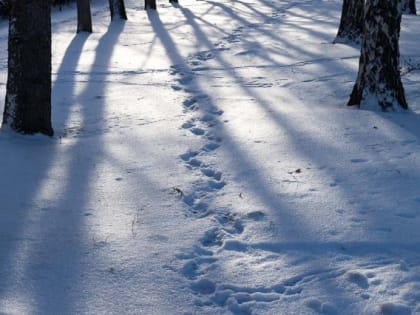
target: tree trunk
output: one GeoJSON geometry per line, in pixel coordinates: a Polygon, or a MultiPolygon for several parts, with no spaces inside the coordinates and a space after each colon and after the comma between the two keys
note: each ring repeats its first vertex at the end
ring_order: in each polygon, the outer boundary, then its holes
{"type": "Polygon", "coordinates": [[[365,8],[365,20],[358,76],[349,100],[348,105],[367,105],[371,104],[375,106],[379,105],[382,110],[402,108],[408,109],[399,70],[399,40],[401,17],[401,8],[399,4],[399,0],[367,0],[365,8]]]}
{"type": "Polygon", "coordinates": [[[77,17],[78,21],[77,32],[81,32],[82,31],[92,33],[92,21],[91,17],[90,0],[77,0],[77,17]]]}
{"type": "Polygon", "coordinates": [[[169,0],[170,3],[178,3],[178,0],[169,0]]]}
{"type": "Polygon", "coordinates": [[[127,17],[125,7],[124,0],[109,0],[109,4],[111,15],[111,20],[114,20],[116,16],[117,17],[124,20],[127,20],[127,17]]]}
{"type": "Polygon", "coordinates": [[[51,122],[51,22],[50,18],[51,6],[51,1],[27,0],[12,0],[9,23],[8,56],[8,74],[5,105],[3,116],[3,126],[20,133],[28,134],[41,133],[52,137],[53,133],[51,122]]]}
{"type": "Polygon", "coordinates": [[[364,13],[364,0],[343,0],[343,4],[342,9],[341,18],[339,27],[334,43],[346,43],[351,42],[356,43],[360,43],[363,31],[364,13]]]}
{"type": "Polygon", "coordinates": [[[145,9],[152,8],[150,9],[156,10],[157,8],[156,4],[156,0],[145,0],[145,9]]]}
{"type": "Polygon", "coordinates": [[[401,0],[402,10],[403,13],[407,14],[411,14],[416,15],[416,1],[414,0],[401,0]]]}

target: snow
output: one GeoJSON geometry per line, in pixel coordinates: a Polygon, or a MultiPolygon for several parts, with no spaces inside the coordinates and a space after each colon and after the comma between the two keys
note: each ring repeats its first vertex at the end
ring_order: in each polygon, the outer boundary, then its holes
{"type": "MultiPolygon", "coordinates": [[[[417,32],[420,22],[417,16],[404,16],[401,35],[402,73],[410,111],[384,113],[377,110],[354,109],[345,106],[357,75],[359,47],[332,43],[339,24],[341,0],[243,0],[239,1],[183,0],[177,5],[158,1],[158,12],[144,12],[142,2],[126,0],[128,21],[109,21],[108,1],[94,0],[92,6],[94,34],[76,34],[75,5],[53,11],[53,112],[54,138],[15,135],[9,130],[1,131],[0,216],[0,314],[413,314],[420,313],[420,192],[418,185],[420,180],[419,59],[417,32]]],[[[0,72],[4,100],[7,65],[7,22],[0,22],[1,49],[0,72]]]]}

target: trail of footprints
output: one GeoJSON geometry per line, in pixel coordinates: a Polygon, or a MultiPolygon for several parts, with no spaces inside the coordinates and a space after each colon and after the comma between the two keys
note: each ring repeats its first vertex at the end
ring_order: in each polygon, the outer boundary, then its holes
{"type": "Polygon", "coordinates": [[[244,28],[240,27],[216,45],[214,50],[202,51],[188,57],[186,61],[185,65],[175,65],[171,67],[170,73],[177,77],[177,83],[171,86],[176,91],[185,90],[189,95],[183,102],[184,110],[194,114],[192,118],[182,124],[182,128],[189,131],[196,136],[203,137],[206,141],[202,148],[198,150],[190,150],[179,156],[185,163],[187,168],[194,172],[198,172],[203,175],[203,179],[195,182],[191,192],[182,196],[184,202],[190,210],[190,213],[198,217],[208,216],[209,212],[207,199],[210,199],[210,193],[217,191],[223,188],[226,184],[224,180],[221,172],[213,168],[202,161],[202,157],[220,147],[222,143],[222,138],[217,135],[215,128],[219,123],[220,116],[223,115],[223,111],[213,104],[210,96],[204,93],[198,88],[194,88],[195,71],[201,71],[206,68],[204,64],[206,61],[214,58],[217,51],[229,49],[229,44],[238,41],[244,28]]]}
{"type": "Polygon", "coordinates": [[[204,145],[198,150],[190,150],[180,155],[187,168],[202,175],[198,181],[193,184],[192,191],[181,195],[182,200],[188,207],[189,213],[199,218],[211,215],[214,223],[213,227],[206,231],[189,253],[183,253],[176,256],[177,260],[181,262],[181,267],[175,270],[190,281],[190,289],[198,296],[195,302],[196,306],[222,307],[237,315],[244,314],[252,314],[252,308],[255,303],[268,303],[279,299],[281,295],[292,295],[299,294],[302,290],[297,279],[266,287],[245,287],[228,284],[219,284],[209,279],[210,272],[218,268],[218,254],[225,250],[225,244],[235,244],[234,239],[242,234],[245,229],[246,222],[264,220],[265,216],[263,212],[256,211],[243,215],[236,214],[227,209],[209,209],[208,199],[213,198],[212,193],[220,190],[226,185],[222,173],[203,162],[205,155],[219,148],[222,144],[222,138],[218,136],[214,129],[219,124],[223,111],[212,103],[210,96],[194,88],[195,71],[201,71],[206,70],[205,61],[215,58],[214,54],[218,51],[229,49],[229,45],[238,42],[244,27],[240,27],[231,34],[215,45],[215,50],[203,51],[189,57],[184,66],[175,65],[171,67],[171,74],[177,77],[177,83],[171,87],[176,91],[185,90],[190,95],[183,102],[184,110],[193,113],[192,117],[182,124],[182,128],[206,140],[204,145]]]}
{"type": "Polygon", "coordinates": [[[207,200],[212,198],[212,193],[222,189],[226,185],[222,173],[203,162],[203,157],[210,152],[218,149],[222,144],[222,139],[214,130],[224,112],[212,103],[210,96],[194,88],[195,71],[201,71],[206,69],[204,62],[213,58],[216,51],[229,49],[229,44],[237,42],[244,28],[240,27],[217,44],[215,50],[203,51],[189,57],[185,66],[176,65],[171,67],[171,74],[178,77],[177,83],[171,87],[176,91],[185,90],[190,95],[183,102],[184,110],[193,113],[192,117],[182,124],[182,128],[206,140],[203,146],[198,150],[190,150],[180,155],[187,168],[202,175],[198,181],[193,184],[192,191],[181,196],[182,200],[188,207],[190,213],[198,218],[211,215],[215,225],[203,234],[191,252],[177,255],[177,259],[182,262],[182,267],[175,270],[189,280],[191,289],[197,296],[195,306],[203,306],[226,307],[234,314],[251,314],[251,303],[256,302],[269,302],[278,299],[278,294],[288,292],[293,294],[299,292],[299,289],[287,290],[282,285],[265,288],[248,288],[225,284],[218,284],[207,278],[211,270],[218,268],[217,252],[222,251],[226,240],[231,240],[242,233],[245,228],[244,221],[249,220],[259,220],[265,215],[260,212],[250,214],[245,218],[226,209],[219,210],[210,209],[207,200]]]}
{"type": "Polygon", "coordinates": [[[302,287],[299,285],[306,280],[307,274],[300,277],[295,277],[274,285],[265,287],[253,287],[241,286],[224,283],[217,283],[211,280],[209,275],[213,271],[217,272],[218,267],[218,255],[222,253],[225,243],[235,237],[243,233],[246,222],[251,221],[260,220],[263,215],[260,211],[251,212],[245,216],[234,214],[227,210],[220,210],[212,216],[215,223],[215,226],[204,233],[199,242],[189,253],[184,253],[177,255],[177,259],[183,262],[181,266],[177,271],[190,280],[190,288],[197,297],[193,304],[200,307],[204,306],[217,308],[220,307],[225,308],[234,314],[252,314],[252,308],[257,303],[268,303],[279,300],[281,296],[290,296],[302,293],[302,287]]]}
{"type": "MultiPolygon", "coordinates": [[[[170,73],[177,78],[177,83],[172,85],[172,90],[188,92],[189,96],[182,102],[186,112],[190,112],[192,117],[182,124],[182,128],[205,140],[204,146],[197,150],[189,150],[179,156],[188,169],[201,175],[198,180],[193,184],[191,192],[181,194],[182,201],[188,206],[189,214],[199,218],[211,215],[214,225],[204,233],[197,243],[190,251],[176,255],[179,267],[171,269],[179,273],[189,281],[191,290],[196,296],[195,305],[199,307],[223,308],[236,315],[246,315],[253,314],[253,309],[256,304],[263,303],[271,303],[283,298],[300,295],[304,289],[304,285],[316,281],[327,281],[334,278],[343,277],[351,284],[359,288],[362,299],[370,299],[368,292],[370,285],[376,286],[381,284],[380,280],[374,278],[375,274],[336,268],[310,271],[290,278],[270,286],[250,287],[216,282],[211,279],[211,274],[219,269],[218,257],[228,251],[245,252],[247,248],[246,244],[236,240],[245,231],[247,222],[265,220],[264,212],[256,211],[243,215],[237,214],[227,209],[209,209],[208,200],[214,197],[213,193],[222,189],[226,185],[222,172],[208,165],[204,161],[205,155],[219,148],[222,144],[222,139],[215,130],[220,121],[223,111],[213,104],[210,96],[198,89],[194,83],[196,72],[209,69],[204,63],[214,58],[216,53],[225,50],[229,50],[231,45],[239,41],[243,31],[243,27],[239,27],[230,35],[224,38],[215,45],[216,49],[199,52],[187,58],[185,65],[175,65],[171,67],[170,73]]],[[[320,314],[340,314],[333,303],[315,298],[309,298],[302,302],[306,307],[320,314]]],[[[353,159],[352,163],[362,163],[367,161],[360,159],[353,159]]],[[[420,204],[420,196],[416,201],[420,204]]]]}

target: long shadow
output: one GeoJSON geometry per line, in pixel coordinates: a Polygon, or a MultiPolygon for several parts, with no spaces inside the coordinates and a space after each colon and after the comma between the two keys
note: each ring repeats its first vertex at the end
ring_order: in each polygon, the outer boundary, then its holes
{"type": "MultiPolygon", "coordinates": [[[[76,299],[84,289],[83,284],[83,276],[91,258],[86,253],[91,245],[89,227],[86,222],[86,217],[92,215],[88,202],[93,197],[91,189],[95,180],[94,175],[97,166],[105,156],[104,145],[101,134],[105,129],[103,125],[105,123],[104,114],[106,107],[106,79],[114,47],[125,26],[124,21],[117,21],[111,23],[107,31],[100,39],[96,48],[96,55],[89,73],[88,83],[84,89],[76,98],[81,107],[80,117],[82,121],[80,133],[75,138],[76,142],[65,151],[69,158],[66,173],[66,182],[59,197],[56,201],[55,208],[61,210],[47,217],[50,224],[42,226],[45,239],[43,246],[56,249],[55,254],[49,262],[54,267],[48,272],[56,274],[43,283],[36,283],[34,287],[39,305],[39,313],[46,314],[57,310],[72,314],[77,313],[80,308],[81,301],[76,299]],[[56,233],[57,226],[61,227],[61,238],[56,241],[47,235],[56,233]],[[60,248],[64,241],[68,244],[65,248],[60,248]],[[59,305],[50,303],[52,301],[59,301],[59,305]],[[92,125],[90,119],[98,123],[92,125]],[[90,138],[91,134],[96,137],[90,138]]],[[[34,264],[41,263],[34,260],[34,264]]]]}
{"type": "MultiPolygon", "coordinates": [[[[294,144],[293,146],[296,152],[300,152],[303,156],[314,159],[314,155],[309,148],[321,148],[316,152],[328,152],[333,156],[340,151],[327,143],[318,143],[309,132],[306,136],[311,145],[304,145],[298,140],[302,135],[304,131],[299,129],[299,126],[293,123],[280,113],[276,113],[276,108],[271,104],[269,100],[255,90],[245,86],[241,86],[241,88],[251,99],[255,99],[267,113],[273,122],[279,126],[280,130],[286,130],[290,136],[288,137],[294,144]]],[[[185,15],[190,24],[193,26],[195,31],[201,39],[204,35],[197,24],[191,11],[187,9],[184,9],[185,15]]],[[[317,156],[315,161],[317,166],[323,166],[328,158],[329,157],[317,156]]],[[[229,69],[229,64],[219,56],[216,56],[216,60],[221,64],[223,69],[229,69]]],[[[232,13],[233,11],[229,9],[227,12],[231,17],[235,17],[236,15],[232,13]]],[[[385,115],[387,117],[395,119],[403,116],[385,115]]],[[[350,191],[353,185],[350,184],[343,190],[350,191]]],[[[238,78],[234,71],[230,71],[230,75],[234,77],[238,78]]],[[[242,156],[239,151],[233,156],[242,156]]],[[[255,187],[261,187],[262,183],[258,180],[256,181],[260,184],[255,187]]],[[[413,123],[410,128],[415,129],[415,124],[413,123]]],[[[390,164],[386,167],[392,168],[392,164],[390,164]]],[[[254,179],[248,182],[251,185],[254,179]]],[[[352,140],[357,143],[357,138],[352,140]]],[[[210,47],[209,41],[206,45],[210,47]]],[[[369,200],[365,202],[369,205],[369,200]]],[[[223,7],[223,5],[218,4],[219,6],[223,7]]],[[[340,175],[344,176],[344,172],[340,175]]],[[[241,167],[237,169],[244,169],[241,167]]],[[[235,147],[234,143],[231,144],[235,147]]],[[[248,168],[250,165],[246,165],[248,168]]]]}
{"type": "Polygon", "coordinates": [[[74,109],[76,100],[75,91],[78,74],[76,70],[85,44],[89,38],[89,34],[83,32],[74,36],[74,37],[67,48],[60,65],[53,77],[54,84],[52,88],[52,95],[54,126],[55,133],[59,136],[64,136],[63,126],[67,125],[67,121],[71,111],[74,109]]]}
{"type": "MultiPolygon", "coordinates": [[[[316,233],[309,224],[297,215],[298,212],[289,205],[283,202],[278,196],[278,192],[274,191],[264,174],[258,171],[246,179],[250,187],[259,187],[255,193],[256,197],[271,214],[275,214],[281,218],[278,221],[283,230],[278,231],[284,236],[292,235],[292,239],[311,239],[315,237],[316,233]]],[[[247,170],[255,170],[259,167],[253,159],[247,155],[246,151],[239,147],[235,139],[222,124],[218,124],[218,129],[217,133],[223,140],[222,148],[225,145],[229,150],[229,154],[232,162],[231,165],[236,174],[240,175],[247,170]]],[[[150,18],[153,28],[157,31],[157,35],[161,37],[168,55],[177,57],[170,57],[177,65],[181,64],[187,72],[191,71],[185,61],[181,60],[176,46],[160,20],[155,18],[150,18]]],[[[196,39],[209,49],[212,49],[213,45],[195,21],[193,13],[190,10],[180,7],[187,21],[193,28],[196,39]]],[[[223,59],[220,55],[215,55],[215,58],[224,69],[232,69],[229,63],[223,59]]],[[[253,98],[255,98],[257,102],[261,102],[261,98],[248,88],[244,87],[244,92],[253,98]]],[[[201,82],[197,82],[194,93],[199,94],[206,94],[206,89],[200,87],[201,82]]],[[[217,108],[217,105],[210,96],[206,101],[206,108],[217,108]]],[[[332,296],[336,295],[335,289],[332,287],[322,289],[332,296]]],[[[198,106],[196,110],[200,112],[203,117],[207,114],[206,110],[198,106]]],[[[236,73],[228,70],[227,73],[233,77],[237,77],[236,73]]],[[[189,88],[192,82],[186,81],[184,87],[189,88]]],[[[209,86],[209,79],[204,83],[209,86]]],[[[229,274],[229,269],[224,271],[229,274]]]]}
{"type": "MultiPolygon", "coordinates": [[[[271,209],[271,213],[277,213],[278,217],[276,221],[284,230],[278,231],[286,236],[295,234],[298,239],[307,239],[316,238],[315,232],[308,223],[298,216],[298,211],[290,205],[284,203],[261,172],[255,172],[253,176],[247,179],[247,183],[252,187],[257,187],[256,196],[266,208],[271,209]]],[[[300,129],[299,125],[291,121],[286,117],[282,117],[281,113],[276,113],[271,119],[282,130],[287,131],[294,150],[306,160],[310,161],[315,167],[323,168],[329,159],[328,155],[335,156],[336,153],[340,153],[339,148],[335,148],[331,145],[318,139],[312,139],[307,134],[308,140],[304,148],[299,140],[307,132],[300,129]],[[318,148],[316,152],[325,152],[326,155],[314,156],[311,150],[314,146],[318,148]]],[[[218,124],[218,132],[226,145],[230,150],[231,160],[236,162],[231,164],[239,176],[245,170],[254,170],[259,168],[245,150],[240,147],[235,139],[222,124],[218,124]]],[[[195,21],[194,16],[190,10],[181,8],[187,20],[194,30],[196,39],[204,44],[210,51],[213,45],[195,21]]],[[[276,112],[272,104],[253,89],[244,86],[240,87],[250,99],[255,99],[259,106],[267,113],[276,112]]],[[[168,53],[172,53],[177,50],[176,46],[168,33],[163,29],[163,25],[156,25],[154,29],[159,29],[159,35],[167,39],[165,47],[168,53]]],[[[362,186],[355,192],[356,183],[349,183],[340,188],[346,199],[350,200],[352,195],[358,192],[362,193],[362,186]]],[[[414,251],[418,248],[407,242],[407,244],[390,245],[384,250],[390,250],[394,258],[398,256],[395,252],[400,246],[406,247],[408,251],[414,251]]],[[[222,69],[233,69],[229,63],[217,54],[215,58],[220,65],[222,69]]],[[[331,297],[338,297],[334,287],[320,288],[331,297]]],[[[361,251],[367,250],[363,254],[375,253],[376,249],[372,250],[373,244],[366,244],[366,248],[361,251]]],[[[229,76],[238,79],[238,75],[233,71],[228,71],[229,76]]],[[[218,105],[210,98],[205,101],[214,107],[218,105]]],[[[260,249],[266,249],[272,245],[255,245],[260,249]]],[[[205,94],[206,89],[200,87],[197,93],[205,94]]],[[[371,219],[370,225],[376,226],[374,215],[371,219]]],[[[301,246],[304,251],[309,245],[301,246]]],[[[357,256],[357,252],[351,252],[349,253],[357,256]]],[[[208,76],[205,85],[209,85],[208,76]]],[[[339,245],[332,243],[332,248],[339,245]]],[[[344,176],[345,172],[337,172],[344,176]]],[[[387,166],[392,167],[391,162],[387,166]]],[[[386,243],[380,246],[386,247],[386,243]]],[[[235,17],[234,13],[229,16],[235,17]]],[[[239,19],[241,23],[246,22],[239,19]]],[[[344,296],[339,298],[345,300],[344,296]]],[[[326,247],[331,246],[325,243],[326,247]]],[[[323,248],[320,244],[321,252],[323,248]]],[[[353,140],[357,143],[357,139],[353,140]]]]}
{"type": "Polygon", "coordinates": [[[5,217],[0,222],[2,228],[0,266],[3,284],[0,288],[0,301],[17,299],[28,312],[42,314],[75,314],[82,308],[83,278],[91,265],[88,250],[90,245],[89,232],[86,219],[91,215],[88,202],[92,197],[90,189],[94,180],[93,176],[96,166],[101,160],[104,154],[101,136],[105,105],[106,77],[114,45],[125,26],[121,23],[112,23],[98,43],[95,59],[88,79],[88,83],[80,95],[74,96],[77,74],[75,70],[87,36],[83,35],[75,37],[68,48],[57,74],[53,91],[55,100],[66,94],[68,98],[60,106],[60,119],[62,123],[66,122],[73,104],[77,102],[81,105],[79,116],[82,126],[77,134],[63,135],[63,145],[57,140],[35,140],[1,134],[0,141],[11,148],[10,155],[0,157],[3,164],[11,166],[3,170],[0,183],[9,188],[0,192],[0,196],[7,200],[1,213],[5,217]],[[10,179],[15,177],[23,180],[10,185],[10,179]],[[97,123],[93,127],[88,124],[92,116],[97,123]],[[10,289],[21,296],[11,296],[10,289]],[[104,71],[97,73],[98,66],[104,71]],[[95,134],[95,138],[88,137],[95,134]]]}
{"type": "MultiPolygon", "coordinates": [[[[5,201],[2,206],[0,225],[1,239],[0,272],[3,284],[0,288],[0,301],[4,300],[5,295],[10,295],[9,289],[21,286],[32,278],[27,273],[34,272],[38,274],[39,270],[25,270],[25,264],[30,264],[30,260],[34,258],[28,252],[35,249],[28,248],[39,246],[42,241],[37,233],[38,229],[36,225],[45,223],[37,215],[45,209],[50,209],[48,202],[39,199],[50,176],[49,173],[60,153],[58,139],[43,139],[6,134],[2,132],[0,139],[4,148],[8,148],[0,158],[2,165],[0,180],[0,185],[7,188],[0,192],[0,196],[5,201]],[[10,180],[17,177],[19,181],[10,180]]],[[[64,118],[68,115],[71,106],[67,105],[57,104],[58,92],[72,94],[75,79],[74,71],[77,66],[86,38],[82,36],[76,36],[67,48],[52,89],[53,112],[57,111],[56,106],[60,108],[60,113],[64,118]],[[66,87],[60,90],[57,86],[58,82],[64,81],[67,77],[66,87]]],[[[34,292],[22,292],[32,296],[34,292]]],[[[53,113],[53,122],[56,126],[55,116],[53,113]]]]}
{"type": "Polygon", "coordinates": [[[157,10],[147,10],[147,16],[150,21],[152,27],[157,37],[161,39],[162,44],[166,50],[167,54],[171,61],[175,65],[182,65],[183,67],[187,67],[184,58],[180,54],[177,48],[175,43],[169,33],[166,29],[160,18],[159,14],[157,10]]]}

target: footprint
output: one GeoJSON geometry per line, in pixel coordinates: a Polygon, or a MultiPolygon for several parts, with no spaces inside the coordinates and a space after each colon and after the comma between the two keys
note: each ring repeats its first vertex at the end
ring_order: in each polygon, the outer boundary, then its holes
{"type": "Polygon", "coordinates": [[[177,85],[171,85],[171,87],[174,91],[178,91],[182,90],[182,87],[177,85]]]}
{"type": "Polygon", "coordinates": [[[205,134],[205,130],[202,130],[204,129],[197,127],[193,127],[195,128],[191,128],[190,131],[194,134],[198,136],[200,136],[205,134]]]}
{"type": "Polygon", "coordinates": [[[176,75],[180,73],[181,73],[182,69],[181,71],[181,66],[177,65],[171,65],[170,68],[169,73],[172,75],[176,75]]]}
{"type": "Polygon", "coordinates": [[[211,142],[204,145],[203,150],[207,152],[210,152],[215,150],[220,147],[220,144],[212,142],[211,142]]]}
{"type": "Polygon", "coordinates": [[[187,164],[191,166],[193,168],[197,168],[201,166],[202,164],[202,162],[200,160],[193,158],[189,160],[188,160],[187,164]]]}
{"type": "Polygon", "coordinates": [[[300,287],[294,287],[290,288],[287,288],[285,292],[284,293],[284,294],[289,295],[294,295],[299,294],[304,290],[300,287]]]}
{"type": "Polygon", "coordinates": [[[216,227],[206,231],[205,235],[200,239],[200,243],[205,247],[217,246],[221,246],[223,242],[222,241],[222,240],[224,236],[223,232],[218,228],[216,227]]]}
{"type": "Polygon", "coordinates": [[[231,234],[239,234],[243,233],[245,227],[241,219],[242,218],[236,218],[236,216],[230,213],[228,213],[228,214],[216,217],[217,222],[221,225],[222,225],[224,231],[231,234]]]}
{"type": "Polygon", "coordinates": [[[202,279],[197,281],[196,281],[191,284],[191,287],[193,291],[199,294],[208,295],[214,293],[216,290],[216,284],[208,279],[202,279]]]}
{"type": "Polygon", "coordinates": [[[312,298],[305,301],[304,302],[304,303],[307,307],[312,309],[319,313],[321,313],[321,309],[322,303],[318,299],[312,298]]]}
{"type": "Polygon", "coordinates": [[[338,311],[334,305],[330,303],[326,302],[321,305],[321,310],[322,314],[327,315],[334,315],[338,314],[338,311]]]}
{"type": "Polygon", "coordinates": [[[200,119],[201,122],[207,122],[205,123],[212,122],[214,121],[214,116],[210,114],[204,114],[200,119]]]}
{"type": "Polygon", "coordinates": [[[385,303],[380,306],[380,308],[381,314],[386,315],[411,315],[412,313],[411,309],[407,306],[402,304],[392,303],[385,303]]]}
{"type": "Polygon", "coordinates": [[[197,62],[201,63],[202,61],[206,61],[214,58],[214,53],[213,55],[212,51],[201,51],[192,56],[189,62],[191,64],[197,63],[197,62]]]}
{"type": "Polygon", "coordinates": [[[222,174],[221,172],[217,172],[210,168],[202,168],[201,171],[205,176],[214,178],[215,180],[220,181],[221,179],[222,174]]]}
{"type": "Polygon", "coordinates": [[[404,212],[400,213],[396,213],[395,215],[402,218],[409,219],[414,219],[418,216],[414,213],[404,212]]]}
{"type": "Polygon", "coordinates": [[[212,190],[219,190],[223,188],[226,184],[224,181],[216,181],[210,180],[212,181],[208,181],[208,187],[212,190]]]}
{"type": "Polygon", "coordinates": [[[220,116],[223,115],[224,111],[216,108],[212,108],[211,110],[210,108],[208,112],[214,115],[220,116]]]}
{"type": "Polygon", "coordinates": [[[198,213],[198,212],[202,213],[206,213],[208,209],[208,207],[207,203],[200,201],[196,200],[194,203],[193,208],[195,210],[194,213],[198,213]]]}
{"type": "Polygon", "coordinates": [[[351,272],[346,273],[346,279],[350,282],[355,284],[359,286],[360,288],[365,289],[369,288],[369,284],[368,279],[366,276],[359,272],[355,271],[351,271],[351,272]]]}
{"type": "Polygon", "coordinates": [[[350,160],[352,163],[364,163],[369,161],[369,160],[361,158],[354,158],[350,160]]]}
{"type": "Polygon", "coordinates": [[[206,135],[207,139],[210,141],[220,143],[222,142],[222,138],[217,136],[213,133],[212,132],[208,132],[206,135]]]}
{"type": "Polygon", "coordinates": [[[213,177],[215,173],[215,171],[209,168],[202,168],[201,171],[204,175],[209,177],[213,177]]]}
{"type": "Polygon", "coordinates": [[[186,85],[192,82],[193,78],[193,76],[191,75],[186,75],[176,80],[182,85],[186,85]]]}
{"type": "Polygon", "coordinates": [[[254,211],[247,213],[247,217],[252,220],[256,221],[260,221],[264,219],[265,215],[262,211],[257,211],[259,210],[255,211],[254,211]]]}
{"type": "Polygon", "coordinates": [[[223,247],[224,250],[238,252],[246,252],[248,249],[248,245],[239,241],[235,240],[228,240],[224,242],[223,247]]]}
{"type": "Polygon", "coordinates": [[[189,129],[195,126],[192,120],[191,120],[189,121],[188,121],[184,123],[183,123],[181,127],[184,129],[189,129]]]}
{"type": "Polygon", "coordinates": [[[195,98],[191,98],[187,99],[183,101],[183,105],[188,108],[190,108],[195,104],[197,103],[197,99],[195,98]]]}
{"type": "Polygon", "coordinates": [[[201,65],[201,61],[199,60],[195,60],[193,59],[189,61],[189,64],[193,66],[201,65]]]}
{"type": "Polygon", "coordinates": [[[184,161],[187,162],[192,158],[198,155],[198,152],[196,151],[189,151],[181,155],[180,154],[180,158],[184,161]]]}
{"type": "Polygon", "coordinates": [[[194,261],[189,261],[181,268],[180,273],[187,278],[191,280],[196,278],[198,276],[202,275],[202,273],[198,272],[199,267],[197,263],[194,261]]]}

